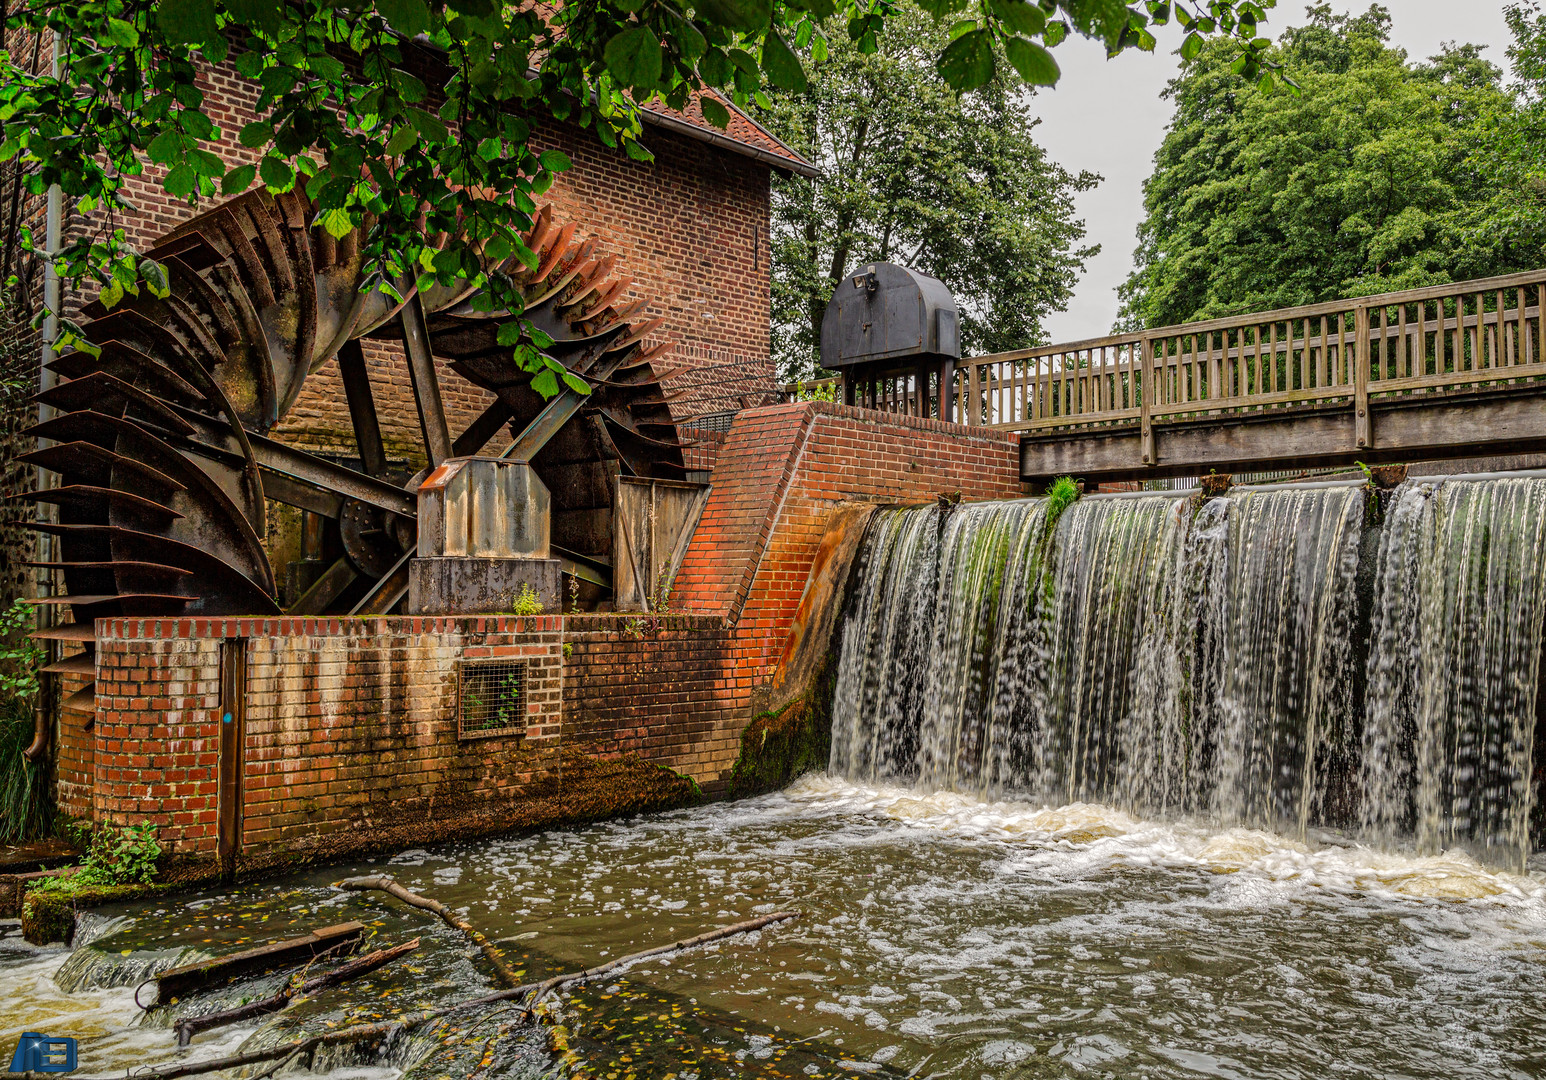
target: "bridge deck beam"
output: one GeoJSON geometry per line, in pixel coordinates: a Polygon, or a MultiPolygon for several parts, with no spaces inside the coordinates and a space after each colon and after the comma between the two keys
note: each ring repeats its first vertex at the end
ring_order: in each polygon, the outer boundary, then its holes
{"type": "Polygon", "coordinates": [[[1173,478],[1219,472],[1267,471],[1367,463],[1407,462],[1546,450],[1546,385],[1534,384],[1466,393],[1457,392],[1383,401],[1373,397],[1368,403],[1368,446],[1358,446],[1359,427],[1353,404],[1209,417],[1153,425],[1153,464],[1144,464],[1143,434],[1137,422],[1073,431],[1024,434],[1021,443],[1021,478],[1035,485],[1066,475],[1092,482],[1173,478]]]}

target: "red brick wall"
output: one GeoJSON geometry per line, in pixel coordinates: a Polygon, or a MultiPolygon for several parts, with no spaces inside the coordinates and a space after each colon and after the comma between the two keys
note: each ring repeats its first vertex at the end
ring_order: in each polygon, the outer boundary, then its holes
{"type": "MultiPolygon", "coordinates": [[[[176,851],[210,851],[215,841],[220,701],[220,645],[227,637],[247,640],[246,742],[244,760],[243,840],[248,854],[433,807],[432,800],[513,797],[532,777],[539,747],[557,744],[562,696],[561,619],[554,616],[532,619],[348,619],[104,620],[99,624],[97,717],[90,763],[94,773],[94,817],[98,820],[157,823],[159,839],[176,851]],[[523,736],[458,738],[455,694],[458,659],[520,658],[526,662],[528,725],[523,736]]],[[[81,769],[86,763],[74,739],[61,746],[61,768],[81,769]]]]}
{"type": "MultiPolygon", "coordinates": [[[[561,681],[561,741],[600,754],[632,752],[695,777],[710,793],[724,788],[756,690],[766,683],[781,655],[831,509],[854,499],[911,503],[958,491],[971,500],[1022,495],[1015,436],[812,402],[743,412],[735,420],[717,460],[710,501],[675,584],[671,612],[640,615],[574,615],[537,618],[177,620],[103,622],[96,738],[64,740],[60,770],[94,772],[96,817],[162,822],[164,838],[186,849],[205,850],[212,844],[219,641],[233,635],[249,637],[246,841],[255,851],[432,807],[432,798],[514,798],[542,765],[527,751],[457,741],[451,675],[456,659],[493,648],[539,650],[561,681]]],[[[555,684],[526,742],[551,741],[559,691],[555,684]]]]}

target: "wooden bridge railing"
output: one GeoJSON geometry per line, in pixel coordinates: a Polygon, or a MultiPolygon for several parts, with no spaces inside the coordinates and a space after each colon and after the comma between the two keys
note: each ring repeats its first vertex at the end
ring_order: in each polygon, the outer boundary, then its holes
{"type": "MultiPolygon", "coordinates": [[[[1145,463],[1153,460],[1153,425],[1242,411],[1331,406],[1355,409],[1358,447],[1370,445],[1369,399],[1546,378],[1546,317],[1542,303],[1546,270],[1225,318],[960,360],[952,380],[952,419],[960,423],[1039,433],[1093,426],[1139,426],[1145,463]]],[[[891,397],[906,401],[906,387],[891,397]]]]}

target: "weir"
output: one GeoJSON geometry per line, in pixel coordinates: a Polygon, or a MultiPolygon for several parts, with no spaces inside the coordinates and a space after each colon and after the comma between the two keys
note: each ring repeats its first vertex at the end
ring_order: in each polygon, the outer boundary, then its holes
{"type": "Polygon", "coordinates": [[[1533,774],[1545,584],[1537,556],[1546,530],[1546,476],[1415,480],[1386,492],[1355,482],[1239,488],[1209,500],[1190,494],[1091,495],[1060,509],[1057,498],[891,509],[878,513],[863,546],[845,619],[833,708],[832,772],[850,778],[1062,803],[1099,801],[1142,815],[1178,815],[1297,834],[1324,828],[1429,854],[1457,844],[1494,863],[1522,867],[1532,848],[1533,774]]]}

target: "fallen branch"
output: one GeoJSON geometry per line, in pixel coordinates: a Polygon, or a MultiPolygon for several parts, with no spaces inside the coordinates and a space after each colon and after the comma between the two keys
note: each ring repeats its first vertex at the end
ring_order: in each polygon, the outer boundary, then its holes
{"type": "MultiPolygon", "coordinates": [[[[540,983],[527,984],[424,1013],[420,1016],[349,1027],[262,1049],[199,1062],[180,1063],[135,1074],[134,1080],[170,1080],[304,1055],[320,1047],[388,1037],[397,1031],[406,1032],[472,1007],[497,1003],[530,994],[527,1010],[534,1008],[547,993],[566,984],[590,979],[641,959],[679,951],[735,935],[757,931],[769,925],[798,917],[799,912],[778,912],[704,933],[692,938],[626,955],[589,969],[557,976],[540,983]]],[[[81,1078],[85,1080],[111,1080],[107,1078],[81,1078]]]]}
{"type": "Polygon", "coordinates": [[[333,970],[299,984],[291,982],[270,997],[222,1011],[201,1016],[180,1018],[174,1025],[180,1047],[189,1045],[193,1036],[203,1031],[282,1010],[297,996],[308,996],[326,988],[363,975],[417,949],[420,941],[416,938],[408,942],[372,952],[354,959],[333,970]]]}
{"type": "Polygon", "coordinates": [[[337,887],[355,891],[380,890],[416,908],[429,911],[441,918],[447,925],[463,933],[480,948],[495,968],[500,980],[508,987],[515,987],[519,981],[517,975],[506,963],[500,950],[474,927],[458,918],[452,911],[439,902],[409,891],[387,875],[347,879],[337,883],[337,887]]]}

